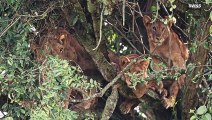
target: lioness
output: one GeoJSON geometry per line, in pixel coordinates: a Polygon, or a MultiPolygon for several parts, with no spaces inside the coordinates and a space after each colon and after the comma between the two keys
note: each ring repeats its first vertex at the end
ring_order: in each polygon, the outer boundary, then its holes
{"type": "MultiPolygon", "coordinates": [[[[143,83],[139,83],[135,86],[136,87],[131,89],[133,93],[129,93],[129,91],[126,92],[122,87],[119,87],[119,92],[127,98],[126,101],[125,101],[121,104],[120,109],[124,114],[129,113],[132,107],[133,106],[138,103],[138,98],[140,98],[150,89],[155,90],[161,93],[167,94],[163,92],[166,92],[164,88],[163,90],[163,86],[156,84],[158,83],[154,80],[150,80],[143,83]]],[[[143,60],[139,60],[132,65],[127,72],[131,73],[135,73],[138,74],[138,77],[143,78],[143,79],[147,77],[148,77],[147,72],[147,71],[149,64],[149,60],[145,60],[141,59],[143,60]]],[[[118,59],[120,59],[119,65],[122,71],[133,59],[135,59],[139,57],[139,55],[135,54],[129,54],[131,55],[122,56],[118,59]]],[[[131,88],[132,80],[132,78],[126,73],[125,73],[123,78],[129,87],[131,88]]]]}
{"type": "Polygon", "coordinates": [[[32,42],[31,46],[32,50],[35,54],[37,56],[37,60],[38,62],[43,61],[41,60],[45,58],[44,56],[48,54],[51,55],[57,55],[62,59],[71,60],[78,64],[81,68],[83,70],[87,70],[87,71],[91,70],[95,70],[97,69],[96,66],[89,55],[85,50],[71,34],[66,30],[62,28],[57,28],[59,29],[52,29],[48,31],[48,34],[43,36],[39,42],[39,44],[37,44],[34,42],[32,42]],[[88,63],[90,64],[87,64],[88,63]]]}
{"type": "MultiPolygon", "coordinates": [[[[157,20],[153,23],[150,21],[152,21],[150,17],[145,15],[144,17],[143,15],[143,22],[145,27],[146,27],[148,38],[150,50],[150,54],[151,53],[158,55],[165,60],[167,66],[170,67],[176,67],[180,69],[186,69],[186,62],[189,56],[188,48],[181,41],[177,35],[172,29],[171,27],[172,25],[172,21],[168,21],[168,23],[166,26],[163,21],[157,20]]],[[[164,105],[166,108],[173,107],[180,87],[184,84],[185,74],[184,74],[179,77],[178,81],[174,81],[170,88],[169,92],[169,96],[168,98],[164,98],[164,105]]],[[[158,58],[154,57],[153,56],[154,70],[158,71],[162,69],[159,65],[161,62],[158,58]]]]}
{"type": "MultiPolygon", "coordinates": [[[[71,34],[66,30],[62,28],[57,28],[59,29],[52,29],[48,31],[48,34],[44,35],[41,39],[37,45],[34,41],[31,44],[31,48],[35,55],[38,62],[43,62],[43,59],[44,61],[46,55],[55,55],[59,56],[59,58],[72,61],[76,64],[80,66],[80,68],[84,71],[95,70],[97,69],[94,63],[89,55],[85,50],[71,34]]],[[[64,102],[65,106],[65,108],[68,108],[70,99],[73,98],[78,99],[82,99],[84,95],[85,96],[96,93],[95,89],[88,90],[82,89],[74,90],[76,89],[68,89],[66,92],[68,96],[64,102]],[[81,95],[80,97],[75,95],[76,93],[81,95]]],[[[88,109],[94,105],[97,99],[93,99],[81,102],[71,107],[78,110],[88,109]]]]}

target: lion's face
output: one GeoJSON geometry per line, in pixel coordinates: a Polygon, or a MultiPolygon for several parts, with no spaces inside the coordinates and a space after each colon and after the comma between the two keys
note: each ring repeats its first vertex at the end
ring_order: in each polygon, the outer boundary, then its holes
{"type": "MultiPolygon", "coordinates": [[[[58,57],[62,59],[77,61],[77,56],[76,51],[73,45],[71,45],[72,38],[73,39],[74,39],[67,31],[63,30],[53,30],[49,32],[48,35],[44,38],[41,47],[42,45],[43,54],[47,54],[60,56],[58,57]]],[[[38,59],[40,59],[39,57],[38,59]]],[[[38,55],[37,56],[38,58],[38,55]]]]}
{"type": "MultiPolygon", "coordinates": [[[[148,77],[147,72],[148,67],[149,63],[149,61],[147,60],[140,60],[138,61],[131,66],[128,71],[130,73],[134,73],[138,74],[140,78],[144,78],[148,77]]],[[[134,59],[140,56],[136,55],[137,54],[131,54],[126,56],[121,56],[120,58],[120,62],[119,64],[122,71],[133,59],[134,59]]],[[[128,85],[130,84],[131,78],[127,75],[129,74],[124,74],[124,78],[128,85]]]]}
{"type": "Polygon", "coordinates": [[[131,73],[135,73],[140,74],[140,77],[145,78],[147,77],[147,71],[149,63],[149,61],[145,60],[141,60],[137,62],[133,65],[132,66],[129,71],[131,73]]]}
{"type": "Polygon", "coordinates": [[[148,37],[150,44],[152,44],[156,46],[161,46],[164,42],[165,40],[169,39],[168,36],[169,38],[169,33],[168,28],[169,30],[171,26],[171,22],[166,25],[161,21],[160,20],[156,20],[154,23],[151,23],[152,20],[151,19],[149,16],[144,16],[143,19],[144,24],[146,28],[148,37]]]}

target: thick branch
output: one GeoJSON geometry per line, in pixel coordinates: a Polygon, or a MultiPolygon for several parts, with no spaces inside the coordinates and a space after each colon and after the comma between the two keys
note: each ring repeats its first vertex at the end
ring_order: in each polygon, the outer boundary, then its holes
{"type": "Polygon", "coordinates": [[[116,85],[112,87],[112,91],[110,96],[108,98],[106,102],[106,104],[104,110],[102,114],[101,120],[109,120],[116,107],[118,100],[118,88],[117,90],[118,85],[117,87],[116,85]]]}
{"type": "Polygon", "coordinates": [[[80,23],[75,28],[76,34],[79,41],[84,47],[85,49],[91,56],[105,80],[109,82],[110,81],[114,78],[115,78],[116,74],[115,70],[113,68],[110,63],[106,60],[102,52],[98,49],[97,50],[93,50],[96,46],[96,40],[94,36],[92,36],[92,33],[94,33],[93,29],[88,26],[92,26],[86,20],[86,16],[84,12],[82,11],[84,11],[81,6],[79,2],[74,3],[76,4],[72,4],[68,7],[63,9],[65,16],[66,20],[68,21],[70,25],[72,25],[73,19],[70,18],[72,18],[70,13],[77,13],[80,17],[82,19],[80,23]],[[75,10],[71,8],[76,8],[76,10],[75,10]],[[65,12],[68,11],[69,11],[69,13],[65,12]]]}
{"type": "MultiPolygon", "coordinates": [[[[209,50],[204,48],[203,46],[199,46],[197,49],[196,53],[192,54],[191,57],[191,63],[193,63],[197,65],[199,65],[202,67],[196,67],[194,70],[190,71],[189,72],[185,83],[186,89],[185,87],[184,94],[182,104],[182,111],[183,109],[182,115],[182,119],[190,119],[190,112],[189,114],[190,109],[193,109],[197,107],[198,101],[198,96],[197,94],[199,90],[199,85],[201,82],[201,78],[203,77],[199,74],[202,74],[204,69],[204,66],[201,65],[205,65],[207,60],[207,57],[209,50]],[[195,77],[198,75],[199,75],[197,78],[195,77]]],[[[197,41],[201,41],[202,42],[207,40],[209,32],[209,30],[211,23],[207,22],[201,22],[206,24],[201,25],[206,27],[201,27],[204,29],[199,29],[197,32],[197,41]],[[201,33],[203,32],[204,34],[202,35],[201,33]]]]}

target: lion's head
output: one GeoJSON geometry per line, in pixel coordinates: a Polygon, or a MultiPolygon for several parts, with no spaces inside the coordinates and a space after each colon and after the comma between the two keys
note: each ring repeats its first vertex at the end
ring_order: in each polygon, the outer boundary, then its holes
{"type": "Polygon", "coordinates": [[[42,62],[46,55],[52,55],[56,56],[56,54],[59,58],[63,59],[76,61],[77,60],[77,56],[76,51],[74,47],[75,46],[71,44],[72,42],[70,41],[74,41],[74,39],[66,30],[62,29],[55,29],[48,31],[48,34],[41,37],[40,42],[41,43],[37,44],[32,42],[31,44],[31,48],[35,55],[36,55],[37,59],[38,62],[42,62]]]}
{"type": "Polygon", "coordinates": [[[156,20],[156,21],[152,23],[152,21],[150,17],[146,15],[144,15],[143,18],[143,22],[146,28],[149,42],[155,46],[161,46],[164,42],[165,41],[169,39],[169,29],[171,28],[172,24],[172,23],[173,22],[169,21],[166,20],[168,19],[162,20],[156,20]],[[164,21],[167,21],[167,23],[168,24],[164,24],[164,21]]]}
{"type": "Polygon", "coordinates": [[[76,51],[74,47],[71,43],[71,40],[72,42],[74,38],[65,30],[61,29],[57,29],[59,30],[54,30],[50,32],[49,31],[49,35],[48,33],[46,40],[47,39],[48,46],[45,47],[50,49],[50,54],[54,55],[58,55],[59,57],[63,59],[76,61],[77,60],[77,56],[76,51]]]}
{"type": "Polygon", "coordinates": [[[92,60],[90,55],[87,52],[80,44],[75,37],[66,30],[63,28],[60,28],[56,29],[50,29],[47,34],[43,35],[40,39],[39,44],[32,42],[30,46],[32,51],[35,55],[38,62],[42,62],[45,58],[46,55],[52,55],[57,56],[62,59],[74,61],[74,63],[80,66],[82,70],[88,70],[88,71],[97,69],[96,66],[92,60]]]}
{"type": "MultiPolygon", "coordinates": [[[[149,61],[147,60],[139,60],[133,64],[129,69],[128,72],[131,73],[135,73],[139,75],[139,77],[144,78],[148,77],[147,72],[148,67],[149,63],[149,61]]],[[[140,56],[136,54],[131,54],[126,56],[122,56],[121,55],[119,64],[121,69],[122,70],[134,59],[138,58],[140,56]]],[[[124,77],[127,84],[130,85],[131,83],[131,78],[127,75],[129,74],[124,74],[124,77]]]]}

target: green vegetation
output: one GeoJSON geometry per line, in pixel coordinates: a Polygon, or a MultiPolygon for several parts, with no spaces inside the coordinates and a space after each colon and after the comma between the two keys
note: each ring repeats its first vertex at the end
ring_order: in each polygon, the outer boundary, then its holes
{"type": "MultiPolygon", "coordinates": [[[[144,7],[148,1],[138,0],[131,1],[121,0],[86,0],[49,0],[1,0],[0,3],[0,111],[9,113],[3,117],[6,120],[26,119],[39,120],[76,120],[82,117],[87,120],[94,119],[98,116],[99,120],[106,103],[106,99],[118,93],[110,90],[103,92],[106,94],[97,96],[103,99],[96,108],[95,114],[87,112],[80,112],[65,108],[64,102],[67,98],[67,91],[71,89],[76,89],[91,90],[95,88],[101,91],[106,85],[101,80],[110,78],[116,73],[108,73],[109,69],[113,69],[103,54],[109,49],[119,55],[124,55],[132,53],[144,53],[151,57],[149,53],[147,38],[143,33],[145,33],[145,29],[142,22],[143,9],[152,14],[155,19],[160,19],[159,14],[167,14],[159,5],[156,1],[148,4],[149,6],[144,7]],[[58,56],[46,55],[45,60],[38,64],[30,44],[38,39],[41,40],[43,35],[48,34],[50,28],[66,28],[74,37],[79,38],[79,42],[91,56],[99,71],[89,76],[84,73],[79,66],[71,66],[69,60],[61,60],[58,56]],[[90,47],[98,48],[93,52],[90,47]],[[89,43],[86,47],[86,42],[91,42],[89,43]]],[[[197,9],[190,9],[184,6],[194,2],[193,0],[169,0],[165,3],[160,5],[164,5],[170,12],[170,18],[179,20],[182,23],[177,22],[189,39],[188,43],[190,54],[186,70],[187,78],[185,86],[182,90],[183,95],[179,95],[181,99],[179,101],[181,113],[176,113],[178,108],[173,108],[171,114],[176,120],[179,115],[181,119],[200,120],[211,120],[212,108],[212,93],[211,89],[212,79],[212,52],[211,54],[212,46],[212,13],[212,0],[198,0],[201,4],[201,8],[197,9]]],[[[181,73],[176,72],[173,76],[166,71],[153,71],[149,69],[148,74],[153,76],[159,82],[165,78],[178,78],[181,73]]],[[[137,74],[133,73],[128,75],[133,79],[134,88],[138,83],[145,83],[146,79],[139,79],[137,74]]],[[[145,101],[157,101],[157,107],[163,109],[163,114],[170,114],[170,111],[167,112],[163,107],[160,100],[149,95],[152,99],[142,100],[145,101]]],[[[112,119],[120,119],[124,116],[119,115],[120,113],[116,111],[115,115],[113,114],[112,119]]],[[[157,114],[151,112],[152,116],[158,117],[157,114]]],[[[139,114],[145,116],[145,112],[141,111],[139,114]]],[[[116,107],[116,103],[107,106],[116,107]]],[[[148,107],[153,111],[154,107],[148,107]]],[[[152,67],[152,63],[150,63],[149,67],[152,67]]],[[[91,96],[82,97],[84,99],[91,96]]],[[[141,116],[137,119],[143,118],[141,116]]]]}

